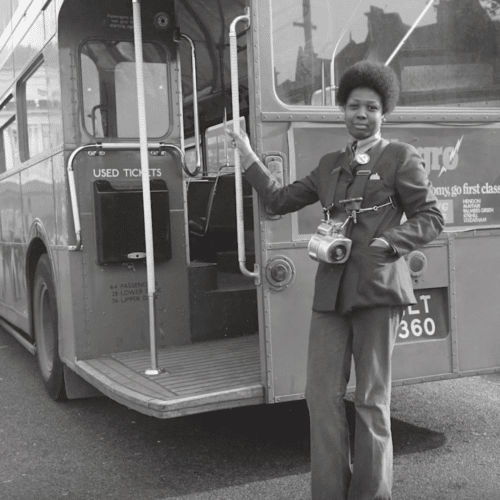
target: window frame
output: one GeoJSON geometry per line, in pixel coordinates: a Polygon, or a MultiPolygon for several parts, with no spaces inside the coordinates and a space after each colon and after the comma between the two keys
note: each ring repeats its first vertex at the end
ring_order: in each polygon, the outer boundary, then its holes
{"type": "MultiPolygon", "coordinates": [[[[266,0],[257,0],[255,15],[260,23],[258,49],[260,56],[254,63],[257,88],[262,94],[258,96],[262,109],[262,121],[277,121],[298,120],[306,122],[317,120],[319,116],[322,120],[337,122],[343,122],[343,110],[336,105],[324,105],[288,104],[277,95],[274,69],[276,56],[273,43],[275,35],[273,30],[274,2],[266,0]],[[262,24],[265,18],[266,23],[262,24]]],[[[474,107],[442,106],[399,106],[388,116],[388,120],[397,123],[403,121],[411,123],[422,123],[427,122],[436,123],[463,122],[488,123],[500,121],[500,107],[474,107]]]]}
{"type": "MultiPolygon", "coordinates": [[[[5,150],[3,136],[3,131],[13,123],[17,121],[16,110],[15,108],[7,117],[0,122],[0,175],[4,174],[10,171],[7,167],[6,159],[5,154],[5,150]]],[[[14,94],[10,93],[4,101],[0,105],[0,110],[6,107],[14,98],[14,94]]],[[[20,159],[19,152],[19,131],[18,134],[18,156],[20,159]]]]}
{"type": "MultiPolygon", "coordinates": [[[[18,128],[19,155],[21,163],[23,163],[45,152],[43,151],[30,156],[28,126],[28,111],[26,89],[28,80],[35,74],[37,70],[45,64],[44,58],[40,54],[19,79],[16,85],[18,128]]],[[[46,80],[46,88],[48,92],[48,83],[46,80]]]]}
{"type": "MultiPolygon", "coordinates": [[[[81,59],[83,47],[90,42],[125,42],[133,45],[135,43],[133,39],[96,37],[91,37],[81,41],[77,48],[77,75],[78,73],[77,83],[79,102],[81,103],[79,115],[79,119],[81,130],[87,135],[97,141],[123,141],[138,140],[140,136],[130,137],[119,137],[118,134],[105,136],[104,137],[93,135],[91,130],[89,130],[85,122],[85,117],[84,94],[82,72],[82,63],[81,59]]],[[[166,47],[157,40],[143,40],[143,44],[149,44],[161,48],[165,57],[165,65],[167,88],[171,83],[171,71],[170,66],[172,62],[170,58],[170,54],[166,47]]],[[[166,108],[168,111],[166,129],[162,135],[158,136],[147,136],[151,140],[158,140],[167,136],[171,133],[173,125],[172,112],[172,94],[166,89],[167,104],[166,108]]],[[[134,65],[135,63],[135,53],[134,55],[134,65]]]]}

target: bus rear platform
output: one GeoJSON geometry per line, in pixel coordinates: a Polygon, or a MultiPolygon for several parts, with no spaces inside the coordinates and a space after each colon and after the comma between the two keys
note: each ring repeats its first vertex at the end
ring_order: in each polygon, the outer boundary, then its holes
{"type": "Polygon", "coordinates": [[[99,358],[76,361],[75,371],[84,379],[108,397],[141,413],[160,418],[168,418],[220,409],[264,403],[264,392],[261,380],[259,344],[258,335],[248,335],[239,337],[195,343],[188,345],[158,349],[158,367],[164,371],[158,375],[148,376],[144,374],[150,366],[150,353],[146,350],[118,353],[99,358]]]}

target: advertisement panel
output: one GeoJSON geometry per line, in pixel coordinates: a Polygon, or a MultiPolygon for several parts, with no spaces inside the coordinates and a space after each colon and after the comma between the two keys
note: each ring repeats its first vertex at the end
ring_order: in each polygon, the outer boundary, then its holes
{"type": "MultiPolygon", "coordinates": [[[[391,141],[399,141],[411,144],[417,149],[424,159],[426,169],[445,218],[447,231],[458,231],[483,227],[500,226],[500,127],[496,124],[461,124],[451,125],[429,124],[404,124],[400,125],[386,125],[383,130],[383,137],[391,141]]],[[[289,133],[292,179],[300,179],[316,167],[321,157],[328,152],[345,148],[348,138],[343,125],[293,124],[289,133]]],[[[298,240],[305,239],[315,232],[322,214],[320,205],[317,204],[299,211],[294,217],[294,239],[298,240]]]]}

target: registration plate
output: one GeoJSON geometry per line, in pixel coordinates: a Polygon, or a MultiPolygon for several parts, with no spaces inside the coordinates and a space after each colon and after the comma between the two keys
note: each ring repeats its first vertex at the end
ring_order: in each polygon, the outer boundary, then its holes
{"type": "Polygon", "coordinates": [[[417,300],[417,304],[409,306],[405,309],[401,323],[398,330],[397,343],[402,343],[424,341],[446,338],[449,334],[447,288],[434,288],[432,289],[421,289],[413,291],[417,300]]]}

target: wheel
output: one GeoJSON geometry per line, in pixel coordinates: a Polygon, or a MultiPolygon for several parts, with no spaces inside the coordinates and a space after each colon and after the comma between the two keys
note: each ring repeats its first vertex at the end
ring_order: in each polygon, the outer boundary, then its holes
{"type": "Polygon", "coordinates": [[[33,290],[33,321],[37,356],[40,372],[46,389],[51,398],[56,401],[65,400],[66,396],[64,381],[63,366],[58,354],[58,321],[56,296],[49,257],[45,253],[40,259],[36,267],[33,290]]]}

